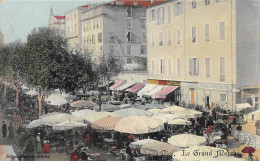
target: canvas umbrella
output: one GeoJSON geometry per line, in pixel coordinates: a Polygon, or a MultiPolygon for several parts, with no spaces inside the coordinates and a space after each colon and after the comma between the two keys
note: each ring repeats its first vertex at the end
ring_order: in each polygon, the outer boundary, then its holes
{"type": "Polygon", "coordinates": [[[157,119],[144,116],[128,116],[130,117],[126,117],[122,118],[117,124],[116,123],[115,130],[122,133],[139,134],[144,134],[156,132],[161,130],[164,128],[164,124],[162,120],[157,119]]]}
{"type": "Polygon", "coordinates": [[[156,118],[163,120],[165,122],[169,122],[171,120],[177,119],[181,117],[171,114],[170,114],[161,113],[157,114],[151,117],[156,118]]]}
{"type": "MultiPolygon", "coordinates": [[[[106,112],[112,112],[120,109],[120,107],[116,105],[108,104],[103,104],[101,107],[101,111],[106,112]]],[[[99,106],[97,106],[94,108],[99,110],[99,106]]]]}
{"type": "Polygon", "coordinates": [[[83,119],[87,121],[92,123],[93,122],[95,121],[103,118],[110,115],[114,115],[112,113],[106,112],[92,112],[83,116],[82,117],[83,119]]]}
{"type": "Polygon", "coordinates": [[[131,106],[134,108],[145,110],[146,110],[149,108],[144,105],[134,104],[131,106]]]}
{"type": "Polygon", "coordinates": [[[26,126],[27,130],[28,129],[34,128],[44,125],[44,121],[43,123],[41,119],[36,119],[38,120],[34,120],[27,125],[26,126]]]}
{"type": "Polygon", "coordinates": [[[125,109],[119,110],[114,112],[114,115],[120,117],[135,116],[152,116],[153,114],[151,112],[138,109],[134,108],[127,108],[129,109],[125,109]]]}
{"type": "Polygon", "coordinates": [[[59,98],[48,101],[47,100],[47,104],[52,105],[59,105],[57,106],[63,105],[68,103],[68,101],[63,97],[61,97],[59,98]]]}
{"type": "Polygon", "coordinates": [[[74,116],[81,117],[87,114],[94,112],[96,112],[96,111],[88,109],[82,109],[84,110],[80,110],[72,112],[70,113],[74,116]]]}
{"type": "Polygon", "coordinates": [[[41,117],[42,122],[46,125],[53,125],[63,122],[71,120],[72,121],[78,120],[78,118],[76,118],[76,117],[69,114],[64,113],[60,113],[58,114],[46,116],[42,118],[41,117]]]}
{"type": "Polygon", "coordinates": [[[156,141],[148,144],[143,145],[140,150],[140,153],[146,155],[159,156],[168,155],[166,156],[171,156],[173,153],[174,152],[182,150],[180,149],[175,147],[170,144],[164,142],[156,141]]]}
{"type": "Polygon", "coordinates": [[[84,108],[93,108],[96,104],[91,101],[87,100],[77,100],[79,101],[74,101],[70,103],[71,108],[72,107],[74,107],[81,108],[79,107],[84,108]]]}
{"type": "Polygon", "coordinates": [[[48,113],[44,115],[41,115],[40,118],[42,118],[56,115],[62,114],[64,113],[54,112],[50,112],[52,113],[48,113]]]}
{"type": "Polygon", "coordinates": [[[151,114],[152,112],[154,116],[155,115],[159,113],[160,113],[161,109],[157,109],[156,108],[152,109],[148,109],[147,111],[151,112],[151,114]]]}
{"type": "Polygon", "coordinates": [[[190,154],[188,155],[183,155],[184,151],[182,150],[183,151],[174,152],[172,156],[173,160],[176,161],[200,161],[208,157],[212,158],[218,156],[219,156],[220,153],[227,154],[227,150],[220,148],[205,146],[195,146],[185,149],[185,154],[190,154]]]}
{"type": "Polygon", "coordinates": [[[201,145],[205,145],[207,144],[207,140],[203,137],[189,134],[179,134],[181,135],[176,135],[171,137],[171,138],[168,139],[168,143],[169,143],[174,146],[186,148],[187,147],[197,146],[201,145]]]}
{"type": "Polygon", "coordinates": [[[108,130],[114,130],[115,126],[120,119],[119,117],[109,116],[105,116],[107,117],[102,118],[91,123],[91,127],[94,129],[103,131],[108,130]]]}
{"type": "Polygon", "coordinates": [[[251,147],[246,147],[242,149],[242,152],[245,153],[251,154],[255,152],[256,151],[255,148],[251,147]]]}
{"type": "Polygon", "coordinates": [[[62,122],[53,126],[53,130],[65,130],[72,129],[78,127],[86,127],[87,125],[88,124],[78,122],[70,121],[64,121],[66,122],[62,122]]]}
{"type": "Polygon", "coordinates": [[[34,96],[38,95],[38,91],[37,93],[36,89],[32,89],[27,92],[26,93],[27,95],[34,96]]]}
{"type": "Polygon", "coordinates": [[[192,123],[190,121],[182,119],[176,119],[175,120],[171,120],[167,123],[169,124],[174,125],[191,125],[192,123]]]}
{"type": "Polygon", "coordinates": [[[164,107],[164,105],[158,104],[145,104],[145,108],[146,107],[149,109],[155,109],[153,108],[163,109],[164,107]]]}
{"type": "Polygon", "coordinates": [[[156,140],[150,139],[144,139],[142,140],[141,140],[130,143],[129,147],[133,149],[139,149],[144,145],[155,142],[158,142],[156,140]]]}

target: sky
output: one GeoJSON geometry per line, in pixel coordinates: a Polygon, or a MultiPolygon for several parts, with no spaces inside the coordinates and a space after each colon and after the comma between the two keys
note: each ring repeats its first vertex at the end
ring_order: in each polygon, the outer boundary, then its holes
{"type": "MultiPolygon", "coordinates": [[[[49,20],[50,10],[52,6],[53,10],[53,14],[56,15],[64,16],[66,12],[79,6],[93,3],[93,0],[0,0],[0,30],[4,37],[4,43],[6,44],[17,40],[21,40],[24,42],[26,42],[27,35],[35,28],[44,26],[48,26],[49,20]]],[[[95,0],[95,2],[101,2],[105,0],[95,0]]]]}

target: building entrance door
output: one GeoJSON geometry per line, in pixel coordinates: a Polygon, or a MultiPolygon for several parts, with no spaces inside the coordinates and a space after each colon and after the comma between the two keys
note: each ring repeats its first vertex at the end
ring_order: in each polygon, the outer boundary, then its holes
{"type": "Polygon", "coordinates": [[[195,104],[195,93],[194,89],[191,89],[191,104],[195,104]]]}
{"type": "Polygon", "coordinates": [[[210,100],[209,96],[206,96],[205,107],[209,106],[208,107],[210,110],[210,100]]]}

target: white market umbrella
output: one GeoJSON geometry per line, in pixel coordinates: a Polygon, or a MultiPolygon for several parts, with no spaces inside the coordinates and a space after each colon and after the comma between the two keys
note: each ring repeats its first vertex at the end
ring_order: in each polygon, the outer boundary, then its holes
{"type": "Polygon", "coordinates": [[[70,113],[74,116],[81,117],[90,113],[96,112],[96,111],[88,109],[84,109],[82,110],[78,110],[77,112],[77,110],[73,112],[70,113]]]}
{"type": "Polygon", "coordinates": [[[182,119],[177,119],[173,120],[171,120],[167,123],[169,124],[174,125],[191,125],[192,124],[191,121],[186,120],[182,119]]]}
{"type": "Polygon", "coordinates": [[[27,129],[35,128],[40,126],[45,124],[44,123],[44,121],[43,123],[41,119],[36,119],[38,120],[34,120],[27,125],[26,126],[27,129]]]}
{"type": "Polygon", "coordinates": [[[53,126],[53,130],[65,130],[72,129],[78,127],[86,127],[87,125],[88,124],[78,122],[70,121],[64,121],[66,122],[62,122],[53,126]]]}
{"type": "Polygon", "coordinates": [[[82,107],[89,108],[93,108],[96,104],[91,101],[87,100],[77,100],[79,101],[74,101],[70,103],[70,106],[73,107],[78,107],[76,108],[82,107]]]}
{"type": "Polygon", "coordinates": [[[130,143],[129,147],[133,149],[140,149],[143,145],[151,143],[156,142],[156,140],[150,139],[144,139],[142,140],[141,140],[130,143]]]}
{"type": "Polygon", "coordinates": [[[26,94],[31,96],[35,96],[38,95],[38,91],[37,93],[36,89],[32,89],[28,91],[27,90],[26,94]]]}
{"type": "Polygon", "coordinates": [[[140,150],[140,153],[145,155],[160,156],[167,155],[165,156],[170,156],[174,153],[173,152],[179,151],[182,149],[173,146],[170,144],[164,142],[156,141],[148,144],[143,145],[140,150]]]}
{"type": "Polygon", "coordinates": [[[71,121],[79,120],[78,119],[78,118],[69,114],[61,113],[58,114],[46,116],[42,118],[41,117],[42,122],[46,125],[53,125],[63,122],[72,120],[71,121]]]}
{"type": "Polygon", "coordinates": [[[171,137],[171,138],[168,139],[168,143],[169,143],[174,146],[181,147],[185,148],[194,146],[205,145],[207,144],[207,141],[205,137],[198,136],[189,134],[179,134],[181,135],[176,135],[171,137]]]}
{"type": "Polygon", "coordinates": [[[128,108],[126,109],[118,110],[114,112],[114,115],[120,117],[136,116],[151,116],[154,114],[148,111],[143,110],[135,108],[128,108]]]}
{"type": "Polygon", "coordinates": [[[165,122],[169,122],[170,120],[179,119],[180,117],[176,115],[163,113],[159,113],[151,117],[163,120],[165,122]]]}
{"type": "Polygon", "coordinates": [[[93,122],[103,118],[110,115],[113,116],[113,113],[107,112],[92,112],[90,113],[85,114],[87,115],[82,116],[83,119],[87,121],[92,123],[93,122]]]}
{"type": "Polygon", "coordinates": [[[164,129],[164,124],[162,120],[157,119],[144,116],[128,116],[130,117],[126,117],[122,118],[117,124],[116,123],[115,130],[122,133],[139,134],[144,134],[156,132],[161,130],[164,129]]]}
{"type": "Polygon", "coordinates": [[[183,151],[174,152],[172,156],[174,162],[175,161],[200,161],[205,159],[209,157],[210,158],[217,156],[219,153],[219,152],[223,153],[227,153],[227,150],[220,148],[205,146],[193,146],[193,147],[185,149],[185,154],[190,154],[188,155],[183,155],[184,151],[182,150],[183,151]]]}
{"type": "Polygon", "coordinates": [[[155,115],[159,113],[160,113],[161,109],[149,109],[146,111],[148,111],[154,114],[155,115]]]}
{"type": "Polygon", "coordinates": [[[63,105],[68,103],[68,101],[64,98],[58,98],[60,99],[56,99],[46,102],[50,105],[59,105],[57,106],[63,105]]]}

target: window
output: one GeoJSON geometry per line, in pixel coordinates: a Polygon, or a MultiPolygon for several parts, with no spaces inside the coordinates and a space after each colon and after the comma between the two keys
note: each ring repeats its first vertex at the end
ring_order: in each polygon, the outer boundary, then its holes
{"type": "Polygon", "coordinates": [[[177,2],[176,4],[175,2],[175,16],[182,15],[182,7],[183,9],[182,4],[181,2],[177,2]]]}
{"type": "Polygon", "coordinates": [[[141,45],[141,54],[145,54],[146,52],[146,45],[141,45]]]}
{"type": "Polygon", "coordinates": [[[131,18],[127,18],[127,28],[132,28],[132,19],[131,18]]]}
{"type": "Polygon", "coordinates": [[[151,21],[155,21],[156,20],[155,11],[156,10],[152,10],[150,11],[151,21]]]}
{"type": "Polygon", "coordinates": [[[126,10],[127,14],[127,17],[131,17],[132,15],[132,7],[128,7],[126,10]]]}
{"type": "Polygon", "coordinates": [[[168,23],[172,22],[171,21],[171,6],[169,4],[168,9],[168,23]]]}
{"type": "Polygon", "coordinates": [[[142,32],[143,40],[143,42],[146,42],[146,32],[142,32]]]}
{"type": "Polygon", "coordinates": [[[131,64],[132,63],[132,59],[131,58],[127,58],[127,64],[131,64]]]}
{"type": "Polygon", "coordinates": [[[221,40],[225,40],[225,22],[219,22],[219,39],[221,40]]]}
{"type": "Polygon", "coordinates": [[[181,59],[177,59],[177,75],[180,75],[180,71],[181,73],[180,68],[180,63],[181,65],[180,60],[181,59]]]}
{"type": "Polygon", "coordinates": [[[209,35],[209,24],[205,24],[205,41],[208,42],[210,40],[209,35]]]}
{"type": "Polygon", "coordinates": [[[98,42],[101,43],[102,43],[102,33],[98,33],[98,42]]]}
{"type": "Polygon", "coordinates": [[[131,55],[132,51],[131,53],[131,45],[127,45],[127,55],[131,55]]]}
{"type": "Polygon", "coordinates": [[[168,45],[171,45],[172,33],[171,31],[168,31],[168,45]]]}
{"type": "Polygon", "coordinates": [[[220,59],[220,77],[225,77],[225,59],[226,58],[222,57],[220,59]]]}
{"type": "Polygon", "coordinates": [[[168,59],[168,74],[171,75],[172,73],[172,63],[171,59],[168,59]]]}
{"type": "Polygon", "coordinates": [[[113,54],[114,52],[114,45],[110,45],[110,53],[113,54]]]}
{"type": "Polygon", "coordinates": [[[74,27],[74,31],[76,34],[77,29],[76,31],[77,27],[75,23],[74,27]]]}
{"type": "Polygon", "coordinates": [[[181,43],[180,36],[180,30],[178,28],[177,32],[176,37],[177,35],[177,44],[180,44],[181,43]]]}
{"type": "Polygon", "coordinates": [[[206,72],[206,77],[210,77],[210,58],[205,58],[205,62],[206,72]]]}
{"type": "Polygon", "coordinates": [[[220,94],[220,101],[222,102],[226,102],[226,94],[220,94]]]}
{"type": "Polygon", "coordinates": [[[153,48],[155,45],[155,34],[152,34],[151,39],[151,43],[153,48]]]}
{"type": "Polygon", "coordinates": [[[100,19],[100,28],[104,27],[103,26],[103,22],[101,17],[100,19]]]}
{"type": "Polygon", "coordinates": [[[162,46],[163,44],[163,33],[161,32],[159,32],[159,46],[162,46]]]}
{"type": "Polygon", "coordinates": [[[228,0],[216,0],[216,3],[227,1],[228,0]]]}
{"type": "Polygon", "coordinates": [[[165,74],[165,64],[164,59],[160,59],[160,72],[161,74],[165,74]]]}
{"type": "Polygon", "coordinates": [[[192,9],[195,9],[196,7],[196,0],[192,0],[192,9]]]}
{"type": "Polygon", "coordinates": [[[146,28],[146,21],[145,20],[141,20],[140,25],[141,28],[146,28]]]}
{"type": "Polygon", "coordinates": [[[199,59],[197,58],[190,58],[189,61],[189,72],[190,76],[198,76],[199,74],[199,59]]]}
{"type": "Polygon", "coordinates": [[[205,5],[210,5],[210,0],[205,0],[205,5]]]}
{"type": "Polygon", "coordinates": [[[158,17],[157,21],[158,26],[159,25],[164,24],[164,7],[160,7],[159,9],[158,7],[157,14],[157,19],[158,17]]]}
{"type": "Polygon", "coordinates": [[[196,43],[196,27],[192,27],[192,43],[196,43]]]}
{"type": "Polygon", "coordinates": [[[155,72],[155,60],[153,58],[151,64],[151,69],[153,75],[155,72]]]}
{"type": "Polygon", "coordinates": [[[127,35],[127,41],[130,42],[132,41],[132,36],[131,32],[128,32],[127,35]]]}
{"type": "Polygon", "coordinates": [[[95,44],[95,35],[93,33],[92,38],[92,44],[95,44]]]}

